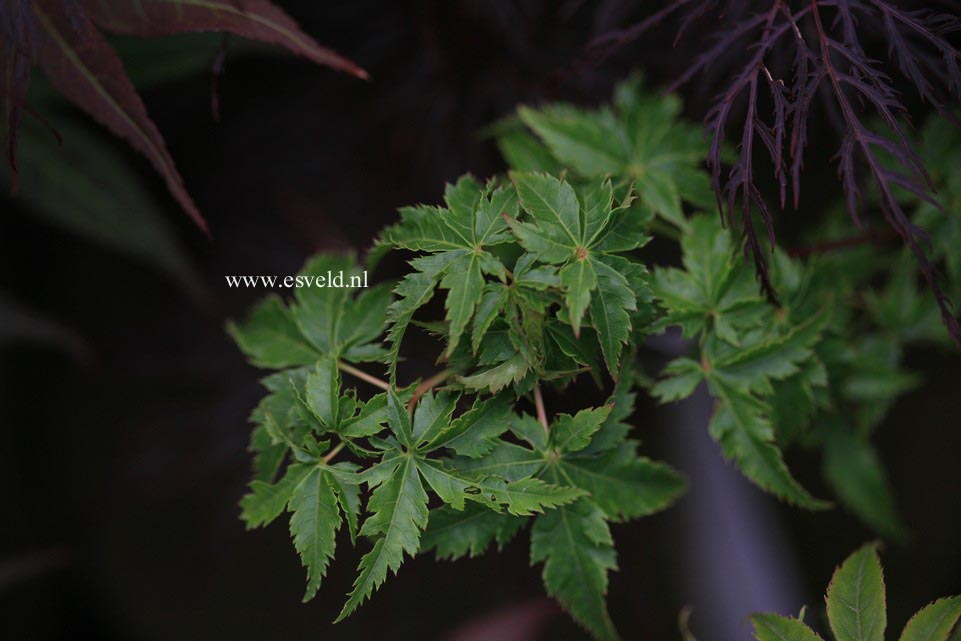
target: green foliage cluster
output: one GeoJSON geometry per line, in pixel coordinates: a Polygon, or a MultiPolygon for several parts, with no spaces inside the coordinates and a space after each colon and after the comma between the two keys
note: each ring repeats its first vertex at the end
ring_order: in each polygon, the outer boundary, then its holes
{"type": "MultiPolygon", "coordinates": [[[[848,557],[836,570],[827,588],[825,597],[827,620],[835,641],[884,641],[887,624],[886,592],[882,568],[875,543],[864,546],[848,557]]],[[[918,611],[905,625],[900,636],[900,641],[947,641],[961,614],[961,595],[936,600],[918,611]]],[[[751,619],[757,641],[821,641],[822,637],[803,622],[804,610],[797,619],[769,613],[752,615],[751,619]]]]}
{"type": "MultiPolygon", "coordinates": [[[[790,473],[782,452],[791,445],[823,450],[825,477],[842,503],[885,537],[904,534],[870,436],[895,398],[917,382],[900,364],[904,345],[921,339],[947,344],[934,303],[919,286],[914,264],[868,244],[797,259],[775,249],[771,269],[780,304],[764,299],[735,239],[712,213],[697,213],[714,202],[701,164],[706,150],[697,129],[678,120],[678,100],[647,95],[636,78],[618,88],[613,109],[588,111],[564,105],[520,110],[517,119],[498,126],[498,142],[513,171],[483,183],[467,175],[445,189],[444,204],[402,208],[399,222],[383,231],[363,266],[349,256],[320,255],[304,265],[303,276],[372,269],[387,251],[401,251],[409,258],[410,272],[397,283],[364,290],[301,288],[289,302],[271,295],[230,332],[254,365],[277,371],[263,380],[268,392],[253,414],[254,479],[241,507],[249,527],[263,526],[288,511],[293,542],[308,572],[307,600],[315,594],[334,553],[337,530],[346,526],[351,543],[369,546],[340,619],[353,612],[408,557],[433,551],[437,558],[456,559],[501,546],[529,526],[532,564],[541,564],[545,589],[599,639],[619,638],[605,603],[609,572],[618,566],[609,524],[663,511],[683,493],[684,481],[670,466],[641,456],[628,424],[638,391],[668,403],[685,399],[703,382],[717,403],[708,429],[725,454],[754,484],[792,504],[815,510],[831,505],[808,492],[790,473]],[[398,369],[405,337],[415,327],[435,337],[442,371],[427,379],[399,385],[398,369]],[[646,340],[674,326],[690,339],[691,354],[672,360],[654,380],[639,369],[638,351],[646,340]],[[548,403],[580,377],[594,382],[607,402],[550,417],[548,403]],[[679,246],[680,266],[652,266],[646,245],[653,238],[679,246]],[[350,376],[378,393],[362,394],[341,379],[350,376]],[[372,367],[386,369],[386,381],[372,374],[372,367]]],[[[956,148],[946,146],[927,160],[947,177],[956,148]]],[[[958,284],[957,253],[943,246],[950,276],[958,284]]],[[[922,205],[917,217],[934,216],[922,205]]]]}

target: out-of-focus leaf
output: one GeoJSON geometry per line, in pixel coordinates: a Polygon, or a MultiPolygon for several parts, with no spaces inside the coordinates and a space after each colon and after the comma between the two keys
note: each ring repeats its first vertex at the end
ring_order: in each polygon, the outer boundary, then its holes
{"type": "Polygon", "coordinates": [[[164,178],[170,192],[199,227],[206,231],[206,223],[190,196],[158,130],[147,114],[145,106],[124,71],[122,63],[103,36],[82,12],[70,11],[60,0],[46,0],[31,3],[36,36],[35,43],[38,62],[51,84],[68,99],[118,136],[127,140],[136,150],[144,155],[164,178]]]}
{"type": "Polygon", "coordinates": [[[69,329],[8,297],[4,292],[0,291],[0,347],[21,342],[45,345],[63,349],[79,360],[84,360],[88,355],[88,347],[82,338],[69,329]]]}
{"type": "Polygon", "coordinates": [[[125,156],[100,137],[67,120],[58,122],[57,127],[65,139],[59,147],[53,137],[34,123],[26,123],[22,130],[20,180],[22,187],[19,197],[26,206],[26,210],[49,223],[118,252],[156,267],[173,278],[188,292],[200,296],[200,280],[154,198],[125,156]]]}
{"type": "Polygon", "coordinates": [[[54,89],[145,156],[164,179],[170,192],[184,210],[202,230],[207,231],[206,222],[193,202],[157,128],[151,119],[115,51],[106,41],[98,26],[120,33],[148,36],[201,31],[228,31],[244,37],[282,46],[315,62],[364,78],[368,75],[352,62],[321,46],[301,31],[294,21],[268,0],[34,0],[3,3],[3,28],[0,33],[0,94],[6,117],[6,141],[13,188],[17,189],[17,135],[30,79],[30,64],[38,64],[54,89]]]}
{"type": "Polygon", "coordinates": [[[897,513],[892,495],[882,465],[874,448],[864,436],[856,434],[850,427],[834,422],[823,430],[825,434],[825,476],[843,503],[866,523],[882,534],[893,539],[902,539],[905,534],[904,527],[897,513]]]}

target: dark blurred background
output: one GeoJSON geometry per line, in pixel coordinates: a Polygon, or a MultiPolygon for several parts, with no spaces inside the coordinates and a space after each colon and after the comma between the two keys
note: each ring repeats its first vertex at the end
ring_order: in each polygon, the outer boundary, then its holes
{"type": "MultiPolygon", "coordinates": [[[[107,190],[121,181],[134,183],[130,217],[145,233],[126,245],[76,231],[50,215],[38,215],[28,195],[0,200],[0,289],[5,305],[0,334],[0,638],[14,640],[81,639],[125,640],[400,639],[476,641],[588,638],[543,596],[538,569],[529,567],[526,533],[500,553],[454,563],[414,559],[350,620],[332,626],[364,548],[343,545],[315,601],[301,605],[304,576],[283,522],[248,534],[237,516],[249,469],[247,416],[262,394],[258,371],[247,365],[224,332],[225,319],[242,315],[265,291],[227,289],[224,274],[291,274],[317,249],[362,249],[402,204],[438,201],[443,183],[467,171],[483,177],[504,169],[494,145],[478,132],[522,103],[561,99],[588,104],[606,102],[615,81],[640,67],[655,86],[669,80],[705,40],[693,32],[673,50],[671,23],[598,64],[584,54],[585,42],[641,16],[634,3],[577,1],[321,2],[280,1],[308,33],[366,67],[373,80],[364,82],[232,39],[219,89],[220,123],[210,111],[211,66],[220,45],[220,36],[115,41],[213,234],[208,241],[179,211],[145,161],[68,107],[46,114],[56,126],[94,140],[126,173],[98,175],[107,190]],[[184,66],[156,74],[154,63],[174,50],[184,66]],[[137,199],[148,198],[157,216],[138,223],[137,199]]],[[[674,511],[614,528],[621,571],[612,575],[609,601],[614,619],[628,639],[680,639],[678,611],[692,605],[691,628],[700,641],[749,638],[745,614],[767,606],[794,613],[807,603],[817,625],[823,592],[834,566],[872,534],[842,510],[815,514],[794,510],[757,493],[724,463],[706,435],[707,402],[702,397],[686,408],[660,407],[642,399],[634,420],[644,453],[682,467],[693,490],[674,511]]],[[[961,592],[961,378],[955,357],[920,351],[908,357],[927,383],[903,399],[878,431],[877,442],[913,539],[884,553],[892,629],[934,597],[961,592]]],[[[808,201],[778,222],[785,243],[840,192],[829,158],[837,139],[815,122],[807,175],[808,201]]],[[[788,463],[815,493],[827,497],[817,457],[791,453],[788,463]]],[[[688,117],[702,119],[710,92],[695,83],[684,92],[688,117]]],[[[666,343],[649,351],[651,372],[656,369],[677,345],[666,343]]],[[[397,276],[400,262],[391,258],[377,276],[397,276]]],[[[412,360],[410,374],[428,372],[432,363],[412,360]]]]}

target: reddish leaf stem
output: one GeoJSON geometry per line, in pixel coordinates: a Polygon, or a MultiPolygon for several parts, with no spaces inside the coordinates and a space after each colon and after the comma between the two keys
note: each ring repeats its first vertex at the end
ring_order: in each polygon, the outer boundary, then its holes
{"type": "Polygon", "coordinates": [[[322,462],[324,464],[328,464],[345,446],[345,442],[341,441],[338,445],[331,450],[328,454],[323,457],[322,462]]]}
{"type": "Polygon", "coordinates": [[[385,381],[369,374],[359,369],[345,363],[338,361],[337,364],[338,369],[359,379],[386,391],[390,389],[390,385],[385,381]]]}
{"type": "Polygon", "coordinates": [[[538,420],[544,428],[545,432],[549,432],[549,424],[541,391],[539,384],[535,384],[533,390],[534,401],[538,420]]]}
{"type": "Polygon", "coordinates": [[[879,242],[895,238],[898,234],[892,229],[886,228],[879,230],[870,229],[863,233],[849,236],[834,240],[788,249],[788,255],[795,258],[803,258],[812,255],[830,252],[850,248],[872,242],[879,242]]]}
{"type": "Polygon", "coordinates": [[[446,369],[422,381],[415,390],[411,399],[408,404],[408,412],[412,412],[420,398],[436,386],[447,380],[454,372],[450,369],[446,369]]]}

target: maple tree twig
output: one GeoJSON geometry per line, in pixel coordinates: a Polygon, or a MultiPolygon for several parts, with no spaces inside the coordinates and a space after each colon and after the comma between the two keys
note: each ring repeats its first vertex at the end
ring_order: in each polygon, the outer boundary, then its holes
{"type": "Polygon", "coordinates": [[[337,446],[333,448],[330,452],[323,457],[322,462],[325,464],[329,463],[345,446],[345,442],[341,441],[337,446]]]}
{"type": "Polygon", "coordinates": [[[533,390],[534,401],[538,420],[544,428],[545,432],[549,432],[549,425],[543,399],[539,384],[535,384],[533,390]]]}
{"type": "Polygon", "coordinates": [[[408,411],[412,412],[416,404],[422,396],[439,384],[447,380],[454,372],[450,369],[446,369],[426,379],[419,384],[415,390],[411,399],[408,404],[408,411]]]}
{"type": "Polygon", "coordinates": [[[381,389],[386,390],[390,390],[390,385],[385,381],[369,374],[359,369],[345,363],[337,361],[337,367],[342,371],[381,389]]]}
{"type": "Polygon", "coordinates": [[[863,233],[825,242],[818,243],[811,245],[792,248],[788,249],[788,255],[797,258],[849,248],[872,242],[876,243],[895,238],[896,234],[893,229],[888,228],[881,230],[868,230],[863,233]]]}

